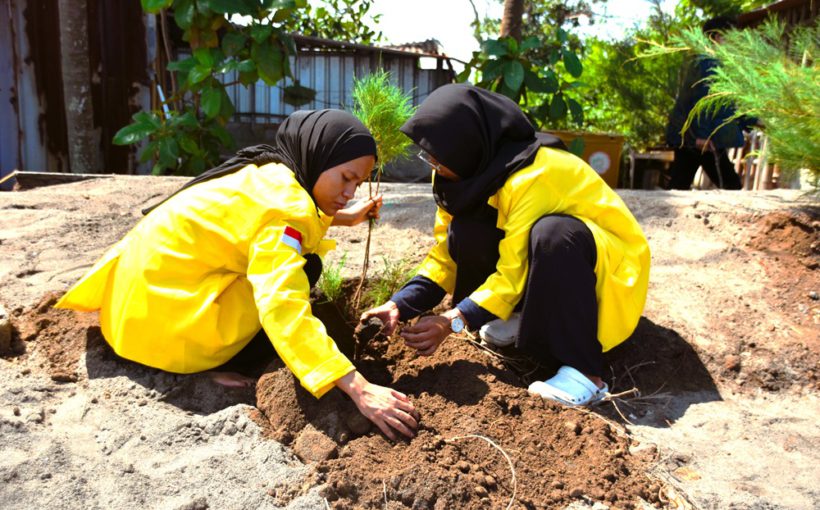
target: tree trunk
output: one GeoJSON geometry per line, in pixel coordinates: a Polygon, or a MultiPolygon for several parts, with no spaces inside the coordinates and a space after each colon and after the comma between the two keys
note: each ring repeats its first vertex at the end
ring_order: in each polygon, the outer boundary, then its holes
{"type": "Polygon", "coordinates": [[[99,132],[94,127],[88,35],[87,0],[59,0],[59,23],[61,47],[61,61],[63,90],[66,118],[69,164],[70,172],[75,173],[93,173],[102,171],[99,132]]]}
{"type": "Polygon", "coordinates": [[[524,0],[505,0],[502,18],[500,33],[500,37],[510,36],[520,43],[522,31],[522,19],[524,7],[524,0]]]}

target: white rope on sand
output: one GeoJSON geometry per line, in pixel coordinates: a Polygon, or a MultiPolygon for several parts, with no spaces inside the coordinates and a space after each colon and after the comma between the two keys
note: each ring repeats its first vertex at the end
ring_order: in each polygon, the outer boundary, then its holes
{"type": "Polygon", "coordinates": [[[513,488],[511,498],[506,508],[508,510],[511,508],[515,500],[517,485],[516,475],[512,461],[508,454],[497,444],[489,438],[481,435],[473,434],[466,434],[468,435],[458,436],[444,440],[448,443],[463,439],[472,438],[482,439],[498,450],[503,455],[507,462],[511,471],[512,477],[512,486],[513,488]]]}

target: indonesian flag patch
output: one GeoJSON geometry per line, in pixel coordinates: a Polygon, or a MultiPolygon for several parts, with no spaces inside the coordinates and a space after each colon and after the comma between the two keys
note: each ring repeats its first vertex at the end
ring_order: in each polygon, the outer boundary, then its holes
{"type": "Polygon", "coordinates": [[[302,250],[302,234],[297,230],[287,225],[284,230],[282,237],[282,242],[287,245],[295,249],[301,256],[302,250]]]}

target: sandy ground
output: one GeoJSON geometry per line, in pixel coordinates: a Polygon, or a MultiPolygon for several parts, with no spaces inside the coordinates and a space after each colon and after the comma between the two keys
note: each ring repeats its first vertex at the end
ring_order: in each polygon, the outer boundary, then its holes
{"type": "MultiPolygon", "coordinates": [[[[682,499],[666,503],[670,508],[811,509],[820,507],[820,406],[817,377],[820,313],[816,298],[820,285],[817,274],[818,210],[802,192],[665,192],[625,191],[621,194],[645,229],[653,250],[652,279],[642,328],[663,333],[677,349],[660,350],[652,362],[625,368],[633,381],[624,381],[621,369],[613,387],[639,387],[642,398],[624,399],[601,412],[621,424],[635,441],[659,453],[650,473],[678,489],[682,499]],[[777,214],[804,218],[789,230],[767,221],[777,214]],[[809,241],[808,255],[784,241],[794,237],[809,241]]],[[[324,508],[324,501],[306,467],[286,447],[259,434],[253,392],[224,392],[200,376],[181,377],[138,368],[114,369],[101,349],[89,348],[75,377],[55,377],[49,370],[48,353],[18,332],[16,350],[0,360],[0,508],[22,508],[64,506],[90,508],[281,508],[270,490],[283,484],[302,488],[286,508],[324,508]]],[[[0,194],[0,300],[14,325],[49,292],[64,290],[140,218],[139,210],[179,186],[180,178],[118,177],[0,194]]],[[[429,247],[434,208],[428,185],[386,184],[383,217],[373,235],[374,272],[384,260],[418,262],[429,247]]],[[[329,263],[347,253],[346,275],[357,276],[367,227],[330,230],[340,244],[329,263]]]]}

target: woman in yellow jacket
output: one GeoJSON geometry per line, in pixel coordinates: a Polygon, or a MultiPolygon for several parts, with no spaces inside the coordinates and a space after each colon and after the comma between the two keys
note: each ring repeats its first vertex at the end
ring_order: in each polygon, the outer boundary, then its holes
{"type": "Polygon", "coordinates": [[[59,301],[58,307],[89,311],[99,310],[102,333],[119,357],[178,374],[214,370],[241,352],[262,328],[280,357],[308,391],[318,398],[336,385],[351,396],[361,412],[392,439],[397,431],[410,437],[416,427],[415,410],[405,394],[367,382],[329,336],[323,324],[310,313],[309,290],[321,272],[321,257],[333,244],[322,240],[330,224],[355,224],[379,212],[380,199],[344,209],[359,184],[369,176],[375,163],[376,145],[370,133],[354,116],[340,110],[298,111],[284,121],[276,135],[276,146],[256,146],[197,178],[152,210],[59,301]]]}
{"type": "Polygon", "coordinates": [[[437,305],[448,292],[457,306],[442,315],[425,317],[400,332],[408,345],[429,356],[449,334],[467,326],[478,331],[486,342],[498,345],[514,345],[544,364],[560,367],[552,378],[531,384],[530,393],[571,405],[588,405],[601,399],[609,389],[603,381],[603,352],[623,342],[635,329],[645,302],[649,275],[650,251],[640,226],[616,193],[585,162],[564,150],[558,138],[537,133],[517,105],[504,96],[467,85],[446,85],[433,92],[401,130],[423,149],[420,155],[434,168],[434,194],[438,205],[434,234],[437,243],[423,262],[417,275],[386,303],[363,314],[379,316],[391,332],[399,320],[406,321],[437,305]]]}

